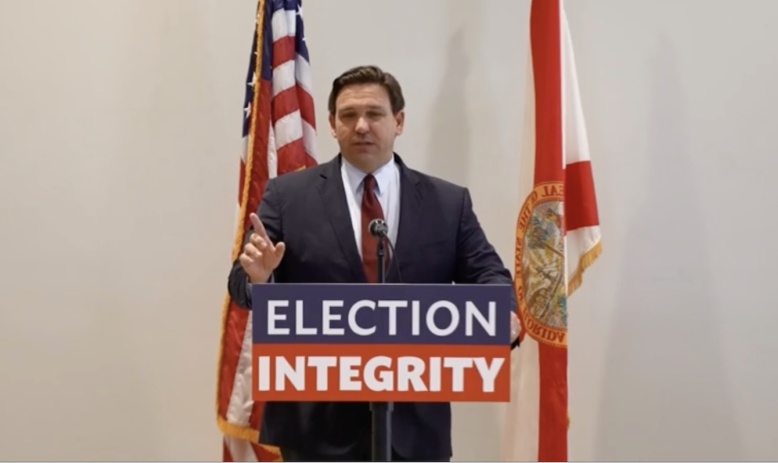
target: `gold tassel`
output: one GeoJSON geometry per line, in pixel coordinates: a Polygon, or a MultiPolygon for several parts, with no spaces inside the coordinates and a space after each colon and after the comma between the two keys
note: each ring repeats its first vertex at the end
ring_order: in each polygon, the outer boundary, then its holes
{"type": "Polygon", "coordinates": [[[570,279],[568,283],[568,297],[573,294],[573,292],[579,288],[582,282],[583,274],[586,269],[598,258],[602,251],[602,246],[601,241],[597,241],[594,246],[593,246],[583,254],[579,260],[578,266],[570,279]]]}

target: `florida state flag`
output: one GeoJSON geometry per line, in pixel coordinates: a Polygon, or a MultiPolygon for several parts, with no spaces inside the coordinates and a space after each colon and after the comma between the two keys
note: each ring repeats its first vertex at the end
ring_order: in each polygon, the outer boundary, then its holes
{"type": "Polygon", "coordinates": [[[590,156],[576,74],[572,45],[561,0],[532,0],[530,16],[530,49],[529,84],[519,185],[522,202],[516,225],[515,288],[521,325],[520,346],[514,353],[512,396],[507,415],[504,455],[505,461],[567,461],[568,406],[567,359],[568,349],[568,303],[570,296],[581,284],[584,271],[599,255],[601,248],[599,223],[590,156]]]}

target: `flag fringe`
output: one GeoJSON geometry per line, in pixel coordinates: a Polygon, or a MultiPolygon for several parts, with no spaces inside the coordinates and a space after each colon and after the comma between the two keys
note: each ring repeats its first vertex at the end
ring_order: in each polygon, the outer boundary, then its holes
{"type": "MultiPolygon", "coordinates": [[[[574,273],[568,284],[568,297],[581,286],[582,282],[583,274],[587,268],[593,264],[602,252],[602,243],[599,239],[593,246],[582,255],[574,273]]],[[[570,412],[568,408],[567,417],[567,428],[569,431],[571,424],[570,412]]]]}
{"type": "MultiPolygon", "coordinates": [[[[216,383],[216,405],[217,425],[221,432],[228,435],[253,442],[258,442],[259,430],[231,423],[219,414],[220,389],[224,350],[224,339],[231,297],[227,292],[224,299],[221,316],[220,341],[218,349],[216,383]]],[[[249,198],[250,181],[253,168],[253,148],[256,130],[252,113],[249,131],[245,164],[243,188],[241,195],[241,202],[237,220],[231,257],[233,262],[237,257],[243,244],[244,234],[243,226],[249,198]]],[[[259,0],[256,19],[257,50],[262,50],[263,44],[263,26],[265,5],[265,0],[259,0]]],[[[255,91],[252,102],[252,112],[254,112],[261,92],[255,91]]],[[[255,75],[259,78],[262,64],[261,59],[256,59],[255,75]]]]}
{"type": "Polygon", "coordinates": [[[219,415],[217,418],[219,428],[222,433],[232,437],[245,440],[256,443],[259,437],[259,430],[247,426],[243,426],[231,423],[219,415]]]}
{"type": "Polygon", "coordinates": [[[599,239],[594,245],[581,256],[575,271],[570,279],[568,283],[568,298],[582,285],[583,274],[588,267],[593,264],[595,260],[599,257],[602,251],[602,243],[599,239]]]}

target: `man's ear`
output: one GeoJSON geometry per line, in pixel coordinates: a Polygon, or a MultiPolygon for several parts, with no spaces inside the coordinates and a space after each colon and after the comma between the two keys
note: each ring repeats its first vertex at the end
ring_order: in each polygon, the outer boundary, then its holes
{"type": "Polygon", "coordinates": [[[405,114],[404,110],[402,110],[397,113],[394,116],[396,120],[397,127],[396,131],[396,135],[398,135],[402,134],[404,128],[405,114]]]}
{"type": "Polygon", "coordinates": [[[330,113],[329,118],[330,127],[331,131],[331,135],[334,137],[336,136],[335,123],[335,115],[332,113],[330,113]]]}

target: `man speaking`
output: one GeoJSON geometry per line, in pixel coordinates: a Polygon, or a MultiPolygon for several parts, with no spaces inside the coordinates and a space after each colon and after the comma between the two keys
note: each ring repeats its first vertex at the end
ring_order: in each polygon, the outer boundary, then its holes
{"type": "MultiPolygon", "coordinates": [[[[377,283],[376,240],[370,233],[369,223],[377,218],[383,220],[395,252],[387,255],[386,282],[412,283],[512,284],[511,276],[488,241],[476,217],[468,189],[410,169],[394,151],[394,139],[402,133],[404,122],[404,99],[400,85],[392,75],[374,66],[361,66],[346,71],[334,80],[328,102],[330,128],[341,150],[331,161],[269,180],[257,213],[251,216],[253,227],[247,235],[243,251],[232,267],[228,284],[231,297],[244,307],[250,308],[250,284],[278,283],[377,283]]],[[[369,461],[371,453],[371,410],[368,402],[267,402],[264,410],[259,442],[280,447],[284,461],[369,461]]],[[[449,461],[452,455],[450,403],[395,403],[392,417],[393,461],[449,461]]]]}

